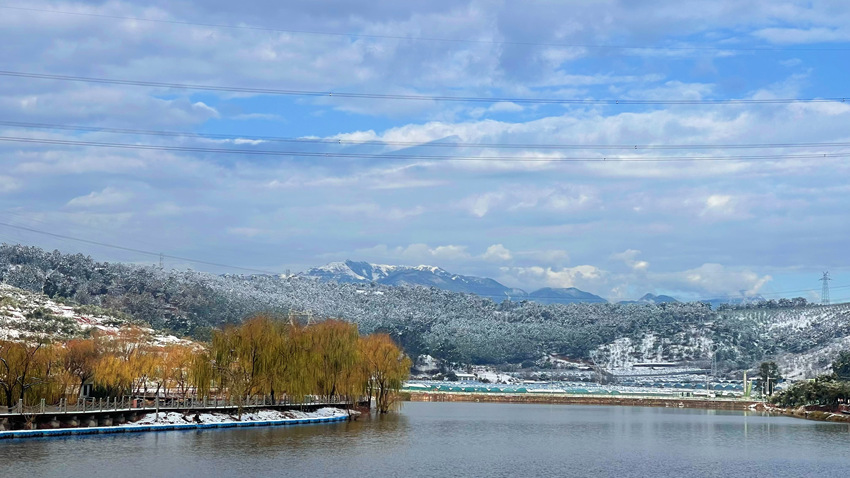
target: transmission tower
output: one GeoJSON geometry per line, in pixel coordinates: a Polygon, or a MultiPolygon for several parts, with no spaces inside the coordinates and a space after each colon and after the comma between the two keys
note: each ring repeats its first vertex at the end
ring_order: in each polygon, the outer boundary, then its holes
{"type": "Polygon", "coordinates": [[[830,304],[829,291],[829,286],[828,284],[831,279],[829,276],[829,272],[825,271],[820,281],[823,283],[822,288],[822,302],[821,300],[822,305],[826,305],[830,304]]]}

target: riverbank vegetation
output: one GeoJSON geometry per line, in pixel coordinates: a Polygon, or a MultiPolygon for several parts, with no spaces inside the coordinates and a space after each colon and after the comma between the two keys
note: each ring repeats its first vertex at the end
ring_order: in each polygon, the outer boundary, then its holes
{"type": "Polygon", "coordinates": [[[84,387],[91,385],[94,396],[107,397],[166,395],[179,398],[213,396],[222,396],[238,404],[254,397],[300,400],[308,395],[337,396],[352,401],[362,397],[375,398],[378,411],[383,412],[390,410],[404,379],[408,376],[411,362],[385,333],[360,337],[356,324],[335,320],[329,320],[306,326],[258,316],[238,325],[212,331],[212,341],[206,344],[183,341],[163,344],[154,342],[146,330],[135,327],[123,328],[114,333],[95,333],[92,337],[52,343],[44,339],[34,342],[0,341],[0,406],[15,406],[19,400],[28,405],[38,403],[43,399],[48,404],[64,399],[76,401],[84,387]]]}
{"type": "Polygon", "coordinates": [[[796,383],[789,388],[775,395],[771,400],[773,404],[785,408],[792,408],[812,405],[836,409],[840,406],[850,404],[850,351],[842,351],[832,365],[832,373],[821,375],[814,379],[796,383]]]}

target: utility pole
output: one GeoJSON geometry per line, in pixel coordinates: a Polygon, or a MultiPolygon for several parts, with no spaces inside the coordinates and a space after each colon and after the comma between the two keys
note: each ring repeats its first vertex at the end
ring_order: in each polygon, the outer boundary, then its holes
{"type": "Polygon", "coordinates": [[[822,281],[822,299],[821,301],[822,305],[830,305],[829,291],[829,287],[828,282],[832,280],[829,276],[829,272],[825,271],[820,281],[822,281]]]}

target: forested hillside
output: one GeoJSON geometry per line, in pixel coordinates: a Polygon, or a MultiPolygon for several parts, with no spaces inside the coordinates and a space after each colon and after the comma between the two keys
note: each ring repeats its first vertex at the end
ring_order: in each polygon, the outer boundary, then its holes
{"type": "Polygon", "coordinates": [[[358,323],[361,332],[387,331],[413,356],[425,353],[453,361],[476,363],[515,363],[552,353],[618,367],[639,361],[693,360],[706,361],[715,350],[721,370],[748,368],[766,357],[782,359],[805,375],[805,369],[817,370],[820,355],[850,335],[850,308],[842,305],[829,307],[807,306],[801,301],[761,304],[758,309],[728,308],[718,311],[703,303],[544,305],[527,301],[498,303],[472,295],[421,287],[328,283],[301,277],[218,275],[189,271],[161,270],[155,267],[96,262],[84,255],[68,255],[20,245],[0,245],[0,281],[30,291],[123,312],[156,328],[204,340],[213,326],[240,321],[262,311],[283,316],[294,314],[301,320],[335,317],[358,323]]]}

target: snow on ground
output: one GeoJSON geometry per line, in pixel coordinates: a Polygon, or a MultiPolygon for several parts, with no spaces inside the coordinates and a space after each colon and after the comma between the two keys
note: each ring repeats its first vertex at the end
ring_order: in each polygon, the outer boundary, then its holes
{"type": "Polygon", "coordinates": [[[473,373],[477,378],[480,381],[486,380],[493,384],[504,383],[517,383],[520,381],[511,375],[506,373],[499,373],[487,367],[481,366],[475,366],[473,369],[473,373]]]}
{"type": "MultiPolygon", "coordinates": [[[[37,337],[44,337],[65,339],[84,335],[87,331],[95,329],[108,334],[116,334],[121,327],[131,325],[124,320],[108,315],[83,312],[84,308],[59,303],[42,294],[32,293],[0,282],[0,340],[31,340],[37,337]]],[[[170,335],[160,334],[149,328],[141,329],[151,335],[151,340],[154,345],[164,346],[174,344],[190,345],[192,342],[170,335]]]]}
{"type": "Polygon", "coordinates": [[[271,421],[323,418],[347,416],[349,413],[356,414],[360,412],[353,411],[349,412],[338,408],[326,407],[313,412],[306,412],[295,410],[280,411],[274,410],[253,410],[243,412],[241,420],[237,420],[237,414],[213,413],[185,414],[178,412],[171,412],[149,413],[139,420],[121,426],[152,425],[167,425],[201,423],[201,424],[238,422],[271,421]]]}
{"type": "Polygon", "coordinates": [[[830,342],[822,347],[799,354],[788,354],[780,357],[777,362],[784,378],[791,380],[797,380],[813,378],[820,374],[829,373],[831,370],[831,365],[841,351],[846,350],[850,350],[850,337],[835,338],[830,342]]]}

